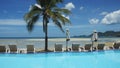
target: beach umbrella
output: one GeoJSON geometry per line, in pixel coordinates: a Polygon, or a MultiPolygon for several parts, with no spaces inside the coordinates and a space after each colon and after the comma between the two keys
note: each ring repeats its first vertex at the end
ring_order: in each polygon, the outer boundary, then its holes
{"type": "Polygon", "coordinates": [[[70,34],[69,29],[66,29],[66,52],[68,48],[68,41],[70,41],[70,34]]]}
{"type": "MultiPolygon", "coordinates": [[[[94,42],[97,42],[98,40],[98,35],[96,30],[94,30],[91,38],[92,44],[92,48],[93,48],[94,42]]],[[[92,49],[92,50],[93,50],[93,49],[92,49]]]]}

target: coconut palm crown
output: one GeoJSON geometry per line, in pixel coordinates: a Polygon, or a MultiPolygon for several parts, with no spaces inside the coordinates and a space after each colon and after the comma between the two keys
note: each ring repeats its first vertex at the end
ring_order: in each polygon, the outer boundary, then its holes
{"type": "Polygon", "coordinates": [[[63,2],[63,0],[36,0],[37,3],[31,6],[31,7],[28,13],[25,14],[24,18],[27,23],[27,27],[29,32],[31,32],[33,30],[34,26],[34,24],[40,19],[38,18],[42,18],[43,26],[43,31],[45,34],[45,51],[48,51],[48,32],[47,34],[48,30],[47,32],[48,28],[48,24],[50,20],[52,20],[54,24],[60,28],[63,33],[64,31],[62,27],[62,25],[64,25],[68,23],[69,25],[70,23],[69,19],[63,16],[64,15],[69,15],[71,13],[68,9],[62,8],[60,8],[56,5],[63,2]]]}

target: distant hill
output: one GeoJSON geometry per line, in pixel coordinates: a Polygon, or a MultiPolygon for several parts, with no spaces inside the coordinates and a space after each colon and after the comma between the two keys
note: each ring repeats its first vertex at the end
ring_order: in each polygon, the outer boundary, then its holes
{"type": "MultiPolygon", "coordinates": [[[[98,32],[98,36],[101,37],[120,37],[120,31],[108,31],[104,32],[98,32]]],[[[79,37],[88,38],[92,36],[92,34],[88,35],[86,35],[74,36],[72,37],[79,37]]]]}
{"type": "Polygon", "coordinates": [[[115,31],[117,32],[113,31],[107,31],[103,33],[102,32],[98,32],[98,35],[101,37],[120,37],[120,31],[115,31]]]}
{"type": "Polygon", "coordinates": [[[88,38],[92,36],[89,35],[82,35],[78,36],[71,36],[74,38],[88,38]]]}

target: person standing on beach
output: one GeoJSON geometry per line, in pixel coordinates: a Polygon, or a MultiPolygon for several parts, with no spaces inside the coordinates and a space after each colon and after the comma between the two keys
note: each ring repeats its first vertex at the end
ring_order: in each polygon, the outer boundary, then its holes
{"type": "Polygon", "coordinates": [[[92,51],[93,49],[96,41],[97,43],[98,40],[98,35],[96,30],[94,30],[94,31],[91,38],[92,44],[92,51]]]}
{"type": "Polygon", "coordinates": [[[98,40],[98,35],[96,30],[93,31],[95,32],[93,32],[91,40],[94,42],[97,42],[98,40]]]}
{"type": "Polygon", "coordinates": [[[70,41],[70,34],[69,29],[66,29],[66,41],[70,41]]]}
{"type": "Polygon", "coordinates": [[[68,41],[70,41],[70,34],[69,29],[66,29],[66,51],[68,51],[68,41]]]}

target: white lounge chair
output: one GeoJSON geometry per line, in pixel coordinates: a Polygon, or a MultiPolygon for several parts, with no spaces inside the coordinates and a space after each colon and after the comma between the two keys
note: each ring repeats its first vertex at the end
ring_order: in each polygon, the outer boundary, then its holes
{"type": "Polygon", "coordinates": [[[115,48],[113,49],[120,49],[120,42],[118,43],[114,43],[113,47],[115,48]]]}
{"type": "Polygon", "coordinates": [[[34,45],[27,45],[27,53],[35,53],[35,50],[34,45]]]}
{"type": "Polygon", "coordinates": [[[9,47],[9,53],[19,53],[19,48],[18,50],[16,45],[8,45],[9,47]]]}
{"type": "Polygon", "coordinates": [[[84,49],[84,50],[88,52],[88,51],[92,51],[92,44],[85,44],[84,49]]]}
{"type": "Polygon", "coordinates": [[[55,45],[54,52],[63,52],[63,45],[61,44],[56,43],[55,45]]]}
{"type": "Polygon", "coordinates": [[[97,49],[98,50],[104,50],[105,44],[98,44],[97,49]]]}
{"type": "Polygon", "coordinates": [[[0,53],[6,53],[7,51],[6,47],[4,45],[0,45],[0,53]]]}
{"type": "Polygon", "coordinates": [[[107,50],[114,49],[113,45],[115,44],[112,42],[106,42],[105,45],[105,50],[107,50]]]}
{"type": "Polygon", "coordinates": [[[80,44],[74,43],[72,45],[72,51],[79,51],[79,48],[80,44]]]}

